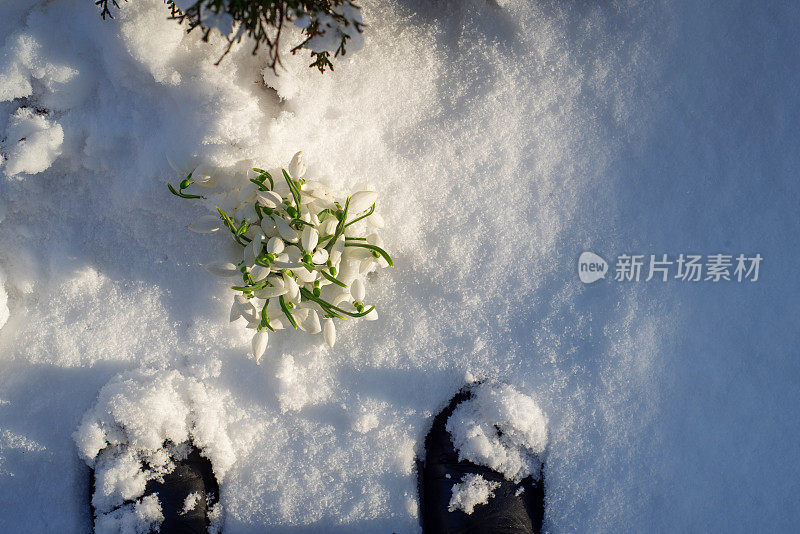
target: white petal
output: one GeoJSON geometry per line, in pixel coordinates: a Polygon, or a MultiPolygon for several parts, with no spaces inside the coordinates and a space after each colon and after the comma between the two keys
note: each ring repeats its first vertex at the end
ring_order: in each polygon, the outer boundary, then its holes
{"type": "Polygon", "coordinates": [[[240,294],[234,297],[234,303],[239,309],[240,314],[244,317],[249,321],[259,321],[258,311],[250,300],[240,294]]]}
{"type": "Polygon", "coordinates": [[[261,230],[259,228],[256,235],[252,239],[250,243],[244,248],[253,260],[254,260],[260,255],[263,243],[262,242],[261,230]]]}
{"type": "Polygon", "coordinates": [[[374,245],[379,247],[383,247],[384,245],[382,238],[376,233],[371,233],[366,237],[368,245],[369,244],[374,245]]]}
{"type": "Polygon", "coordinates": [[[363,247],[358,247],[352,246],[350,247],[346,247],[343,254],[348,260],[353,261],[360,261],[369,258],[373,258],[371,250],[363,247]]]}
{"type": "Polygon", "coordinates": [[[270,269],[266,267],[259,265],[254,265],[250,271],[250,275],[254,281],[259,282],[265,279],[270,273],[270,269]]]}
{"type": "Polygon", "coordinates": [[[298,321],[298,326],[304,331],[310,334],[318,334],[321,330],[320,321],[316,311],[312,309],[305,309],[305,312],[301,312],[300,317],[301,317],[298,321]]]}
{"type": "Polygon", "coordinates": [[[295,302],[299,301],[300,294],[299,287],[296,281],[290,276],[284,273],[284,280],[285,286],[288,290],[288,294],[291,301],[295,302]]]}
{"type": "Polygon", "coordinates": [[[210,273],[216,276],[223,277],[229,277],[240,276],[241,274],[237,266],[229,262],[223,262],[213,262],[202,266],[210,273]]]}
{"type": "Polygon", "coordinates": [[[280,286],[268,286],[262,289],[255,292],[255,294],[258,298],[267,299],[275,298],[288,293],[288,289],[281,284],[280,286]]]}
{"type": "Polygon", "coordinates": [[[343,303],[347,303],[351,297],[346,290],[342,290],[337,296],[330,301],[336,306],[340,306],[343,303]]]}
{"type": "Polygon", "coordinates": [[[361,261],[359,269],[359,275],[365,275],[375,270],[376,270],[376,265],[378,264],[378,260],[371,256],[361,261]]]}
{"type": "Polygon", "coordinates": [[[220,224],[221,222],[218,216],[210,215],[204,215],[186,227],[190,230],[197,233],[212,233],[220,229],[220,224]]]}
{"type": "Polygon", "coordinates": [[[309,252],[314,250],[317,245],[319,236],[318,231],[314,228],[309,226],[305,226],[303,230],[301,243],[304,250],[309,252]]]}
{"type": "Polygon", "coordinates": [[[283,199],[280,195],[273,191],[257,191],[256,196],[260,205],[270,208],[275,208],[282,204],[283,199]]]}
{"type": "Polygon", "coordinates": [[[356,278],[351,284],[350,289],[351,294],[356,301],[363,302],[365,295],[365,288],[363,282],[360,278],[356,278]]]}
{"type": "Polygon", "coordinates": [[[296,246],[288,246],[285,251],[289,262],[300,263],[303,255],[301,250],[296,246]]]}
{"type": "Polygon", "coordinates": [[[336,341],[336,334],[335,327],[333,319],[329,318],[324,321],[323,336],[326,343],[329,347],[333,347],[336,341]]]}
{"type": "Polygon", "coordinates": [[[274,221],[278,231],[279,235],[286,241],[293,243],[297,242],[298,240],[295,230],[291,228],[287,222],[281,217],[273,215],[272,218],[274,221]]]}
{"type": "Polygon", "coordinates": [[[305,266],[301,266],[296,268],[291,269],[300,281],[304,283],[312,283],[317,280],[319,276],[317,271],[309,271],[305,266]]]}
{"type": "Polygon", "coordinates": [[[304,176],[306,171],[306,166],[303,160],[303,152],[299,150],[294,156],[289,166],[288,171],[291,176],[296,179],[304,176]]]}
{"type": "Polygon", "coordinates": [[[261,223],[261,228],[265,236],[269,237],[273,236],[278,233],[277,227],[272,219],[273,218],[264,218],[261,223]]]}
{"type": "Polygon", "coordinates": [[[338,279],[347,285],[351,284],[352,282],[358,274],[360,262],[343,261],[340,266],[337,276],[338,279]]]}
{"type": "Polygon", "coordinates": [[[267,249],[268,253],[273,254],[278,254],[282,253],[285,247],[284,243],[278,236],[270,238],[267,244],[267,249]]]}
{"type": "Polygon", "coordinates": [[[325,264],[329,257],[327,250],[323,248],[319,248],[312,256],[312,263],[319,265],[325,264]]]}
{"type": "Polygon", "coordinates": [[[242,205],[235,211],[237,218],[250,221],[257,219],[257,214],[253,203],[249,201],[242,202],[242,205]]]}
{"type": "Polygon", "coordinates": [[[370,321],[374,321],[378,319],[378,316],[377,309],[375,308],[363,317],[365,320],[370,321]]]}
{"type": "Polygon", "coordinates": [[[375,191],[360,191],[351,196],[348,212],[349,214],[356,215],[360,214],[368,209],[376,202],[378,195],[375,191]]]}
{"type": "Polygon", "coordinates": [[[329,258],[334,264],[338,263],[341,259],[345,246],[345,240],[344,236],[340,236],[337,240],[331,250],[329,258]]]}
{"type": "Polygon", "coordinates": [[[377,213],[374,213],[366,219],[368,224],[376,228],[380,229],[385,227],[385,222],[381,215],[377,213]]]}
{"type": "Polygon", "coordinates": [[[238,304],[235,299],[234,300],[231,307],[230,316],[230,322],[232,322],[236,320],[240,317],[241,317],[241,310],[238,304]]]}
{"type": "Polygon", "coordinates": [[[255,247],[254,241],[251,241],[251,243],[248,243],[243,250],[243,260],[245,264],[248,268],[255,266],[255,256],[253,252],[255,247]]]}
{"type": "Polygon", "coordinates": [[[268,330],[264,329],[256,333],[253,338],[252,343],[252,351],[257,363],[258,363],[260,359],[264,353],[266,349],[268,341],[268,330]]]}
{"type": "Polygon", "coordinates": [[[338,221],[335,217],[330,217],[324,221],[321,226],[320,230],[323,235],[332,235],[335,231],[338,221]]]}

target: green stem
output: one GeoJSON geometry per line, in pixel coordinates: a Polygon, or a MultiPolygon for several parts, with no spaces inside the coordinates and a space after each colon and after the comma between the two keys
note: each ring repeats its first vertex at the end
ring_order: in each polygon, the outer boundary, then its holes
{"type": "Polygon", "coordinates": [[[368,310],[356,313],[349,312],[331,304],[320,298],[314,296],[311,292],[304,288],[300,288],[301,294],[304,297],[315,302],[328,311],[331,310],[353,317],[363,317],[375,309],[375,305],[368,309],[368,310]]]}
{"type": "Polygon", "coordinates": [[[318,269],[318,270],[326,279],[335,284],[341,287],[345,288],[348,286],[342,282],[323,270],[324,269],[318,269]]]}
{"type": "Polygon", "coordinates": [[[339,236],[344,232],[347,215],[349,208],[350,201],[350,197],[348,197],[340,220],[333,235],[326,248],[330,249],[336,242],[339,236]]]}
{"type": "Polygon", "coordinates": [[[286,171],[282,169],[283,174],[286,181],[289,187],[296,205],[297,210],[299,215],[301,211],[301,199],[300,190],[296,189],[296,185],[293,180],[286,171]]]}
{"type": "Polygon", "coordinates": [[[283,294],[279,298],[279,302],[282,310],[294,328],[295,329],[299,328],[290,311],[287,306],[283,294]]]}
{"type": "Polygon", "coordinates": [[[345,224],[345,227],[349,226],[369,216],[374,212],[375,208],[375,204],[373,204],[366,213],[349,222],[345,224]]]}

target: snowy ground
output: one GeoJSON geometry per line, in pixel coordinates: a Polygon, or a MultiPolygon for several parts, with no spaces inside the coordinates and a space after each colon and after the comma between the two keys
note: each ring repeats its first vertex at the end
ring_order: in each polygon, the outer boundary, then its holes
{"type": "Polygon", "coordinates": [[[103,22],[88,0],[5,1],[0,8],[0,149],[9,158],[0,169],[0,320],[10,315],[0,331],[0,531],[83,532],[89,529],[88,473],[71,436],[105,384],[120,372],[146,367],[176,370],[227,396],[226,429],[236,458],[222,484],[226,532],[417,532],[415,457],[430,421],[470,374],[502,379],[537,399],[549,419],[546,526],[549,531],[789,531],[799,522],[800,349],[797,267],[800,142],[800,19],[796,4],[519,1],[364,1],[365,47],[324,76],[305,68],[307,57],[286,57],[288,72],[264,82],[261,59],[242,46],[215,68],[222,43],[205,44],[166,20],[160,0],[130,0],[114,21],[103,22]],[[371,287],[381,320],[342,327],[334,350],[324,347],[319,336],[275,336],[259,366],[248,355],[250,337],[242,324],[228,324],[229,284],[208,275],[198,264],[219,259],[220,240],[185,231],[203,209],[169,195],[163,183],[176,177],[164,155],[186,168],[199,159],[221,166],[283,164],[302,148],[310,170],[345,188],[370,181],[381,193],[385,240],[397,267],[381,271],[371,287]],[[758,283],[579,283],[574,262],[584,249],[612,258],[621,253],[759,253],[765,258],[758,283]]]}

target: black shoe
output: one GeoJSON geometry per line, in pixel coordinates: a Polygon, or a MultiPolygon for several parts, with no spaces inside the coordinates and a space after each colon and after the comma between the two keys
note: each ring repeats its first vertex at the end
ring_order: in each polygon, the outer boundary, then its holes
{"type": "Polygon", "coordinates": [[[418,465],[421,527],[424,533],[431,534],[532,534],[541,532],[544,512],[544,470],[539,481],[529,476],[517,484],[505,479],[503,475],[487,467],[477,465],[465,460],[459,461],[458,456],[446,427],[447,421],[457,405],[471,397],[469,389],[463,389],[454,397],[446,408],[434,418],[432,427],[425,440],[425,457],[418,465]],[[448,507],[452,494],[452,489],[466,474],[479,474],[487,481],[500,484],[487,504],[477,506],[470,516],[460,510],[449,512],[448,507]]]}
{"type": "MultiPolygon", "coordinates": [[[[219,487],[213,472],[211,462],[200,454],[199,450],[192,446],[185,460],[175,460],[176,466],[172,472],[163,476],[163,482],[156,480],[148,480],[142,498],[156,493],[164,519],[158,532],[162,534],[206,534],[209,524],[209,511],[219,498],[219,487]],[[192,509],[184,512],[184,506],[187,497],[195,492],[200,495],[192,509]]],[[[94,493],[94,471],[91,473],[91,488],[94,493]]],[[[92,506],[92,514],[96,519],[96,511],[92,506]]]]}

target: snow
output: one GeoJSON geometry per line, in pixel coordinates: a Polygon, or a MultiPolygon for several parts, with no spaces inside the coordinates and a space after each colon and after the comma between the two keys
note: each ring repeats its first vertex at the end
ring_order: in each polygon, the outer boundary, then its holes
{"type": "Polygon", "coordinates": [[[475,507],[483,504],[487,504],[490,498],[494,497],[494,490],[500,486],[500,482],[491,482],[486,480],[479,474],[465,474],[460,483],[455,484],[452,489],[452,496],[448,506],[448,511],[453,512],[459,509],[470,516],[473,512],[475,507]]]}
{"type": "Polygon", "coordinates": [[[61,153],[61,147],[64,137],[62,127],[58,124],[50,121],[28,108],[19,108],[10,118],[4,137],[7,141],[8,149],[5,159],[4,173],[8,176],[16,176],[20,174],[36,174],[46,170],[61,153]]]}
{"type": "Polygon", "coordinates": [[[466,460],[478,465],[486,466],[504,475],[506,479],[517,482],[529,476],[539,479],[542,457],[547,445],[547,419],[534,399],[519,392],[509,385],[486,381],[470,388],[471,397],[458,405],[447,420],[446,427],[460,460],[466,460]]]}
{"type": "MultiPolygon", "coordinates": [[[[0,4],[0,149],[5,159],[0,185],[0,259],[9,314],[0,338],[0,531],[86,532],[89,525],[88,469],[72,436],[106,384],[119,384],[119,373],[151,373],[178,392],[205,390],[211,400],[200,419],[229,438],[221,494],[223,532],[418,532],[414,461],[433,417],[468,380],[497,379],[534,398],[548,418],[547,531],[642,530],[792,530],[800,519],[797,456],[800,359],[796,264],[798,186],[798,13],[792,4],[636,2],[590,3],[467,0],[447,4],[411,0],[363,1],[364,47],[336,62],[333,73],[307,69],[308,57],[285,55],[286,71],[274,78],[245,41],[214,67],[227,42],[212,38],[209,44],[164,19],[161,0],[125,1],[114,21],[101,21],[93,2],[24,0],[0,4]],[[166,159],[185,172],[200,164],[234,170],[281,165],[300,149],[309,169],[336,189],[358,191],[367,182],[380,194],[384,239],[397,267],[380,271],[369,286],[380,317],[371,323],[337,325],[336,347],[327,349],[319,335],[274,336],[258,366],[249,355],[251,336],[242,324],[229,324],[230,286],[200,266],[220,259],[217,239],[185,230],[205,209],[169,194],[164,182],[180,179],[166,159]],[[760,253],[764,258],[760,281],[748,284],[579,282],[574,263],[587,249],[610,261],[621,253],[760,253]],[[21,144],[5,133],[30,109],[40,142],[21,144]]],[[[165,413],[149,437],[190,428],[165,413]]],[[[131,380],[131,399],[147,398],[147,385],[131,380]]],[[[164,402],[186,415],[193,403],[175,398],[164,402]]],[[[119,417],[146,417],[132,406],[119,417]]],[[[87,448],[94,451],[107,434],[100,432],[87,448]]]]}
{"type": "Polygon", "coordinates": [[[99,516],[95,524],[95,533],[100,534],[147,534],[159,528],[164,518],[157,494],[153,494],[145,497],[132,504],[125,505],[111,512],[99,516]]]}
{"type": "Polygon", "coordinates": [[[181,514],[186,514],[194,510],[197,505],[200,501],[202,497],[199,492],[193,492],[188,495],[185,499],[181,514]]]}

